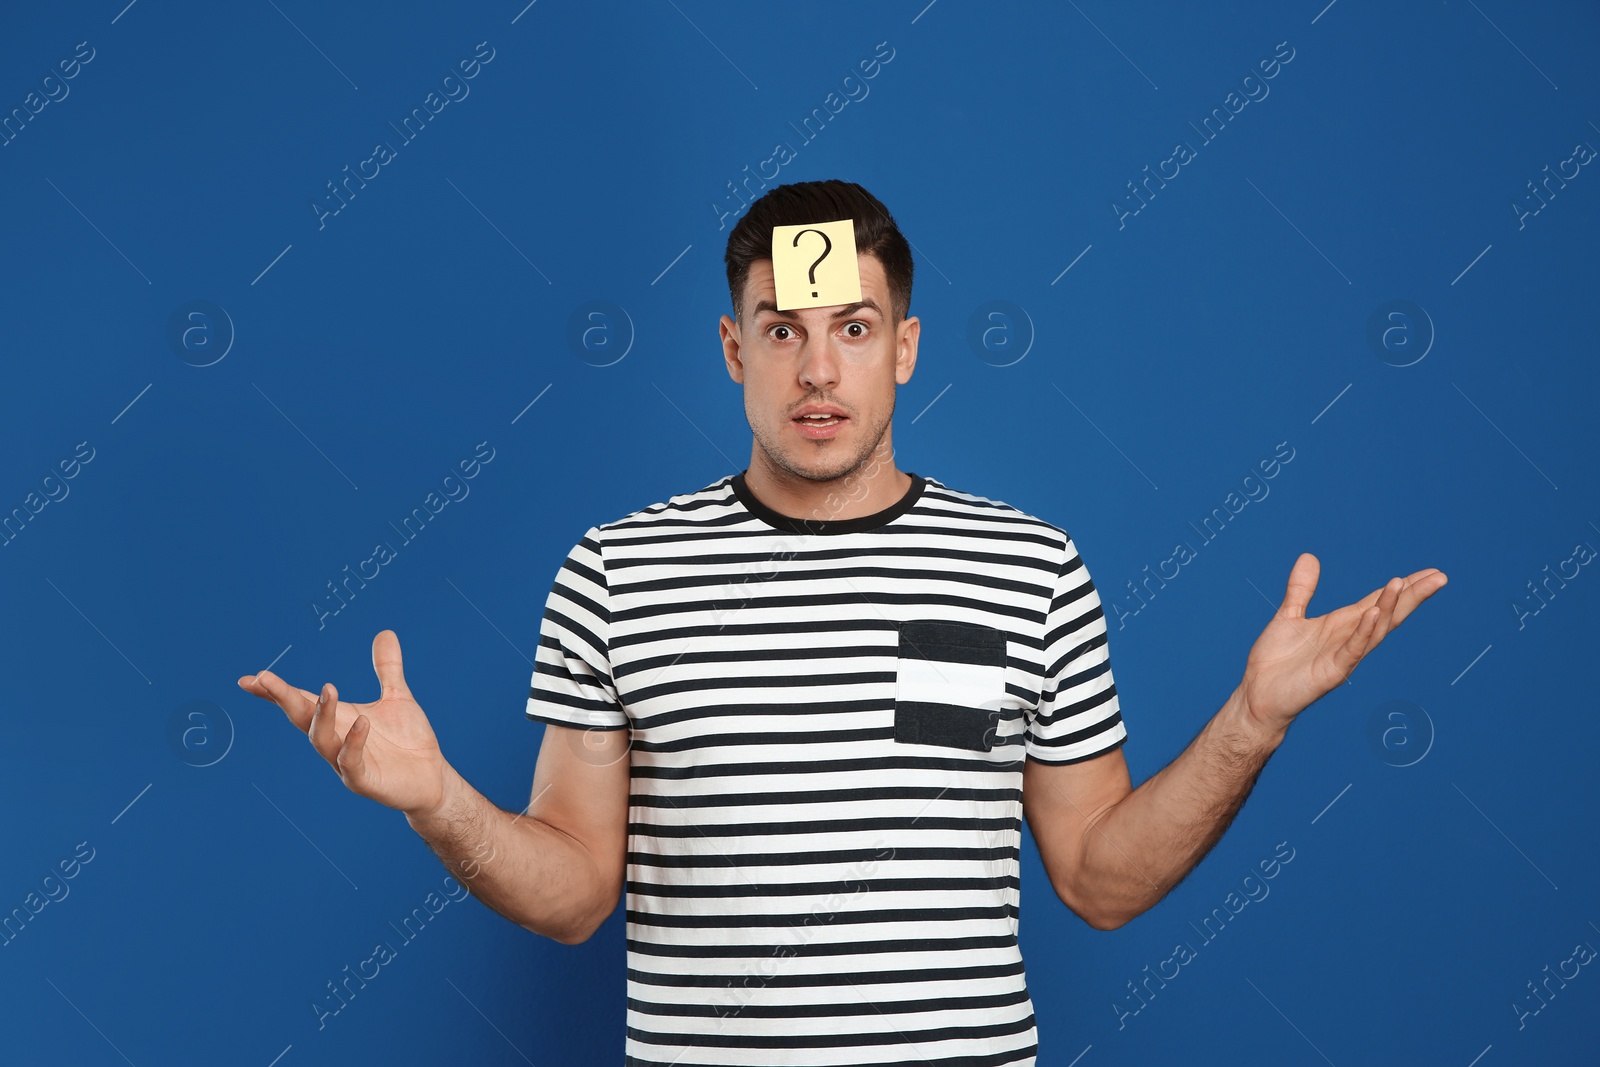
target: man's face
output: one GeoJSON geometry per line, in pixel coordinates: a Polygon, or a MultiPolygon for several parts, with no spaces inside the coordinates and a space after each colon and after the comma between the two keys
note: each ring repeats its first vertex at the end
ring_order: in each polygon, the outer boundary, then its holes
{"type": "Polygon", "coordinates": [[[780,311],[775,308],[775,290],[771,260],[753,262],[743,293],[741,323],[723,315],[720,332],[730,377],[743,384],[746,413],[758,449],[775,470],[811,481],[830,481],[853,473],[880,449],[890,447],[889,431],[897,385],[908,383],[914,368],[921,322],[914,317],[892,324],[889,291],[881,263],[872,255],[859,255],[860,303],[780,311]],[[815,410],[827,418],[803,418],[815,410]]]}

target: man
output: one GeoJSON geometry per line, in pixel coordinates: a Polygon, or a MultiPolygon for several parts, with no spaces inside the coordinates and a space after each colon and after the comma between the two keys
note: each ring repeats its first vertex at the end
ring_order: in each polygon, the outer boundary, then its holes
{"type": "Polygon", "coordinates": [[[1304,617],[1320,568],[1309,553],[1295,561],[1281,608],[1251,649],[1241,683],[1182,755],[1134,791],[1119,746],[1127,738],[1111,673],[1104,615],[1088,571],[1064,530],[1005,505],[896,468],[890,436],[895,391],[914,371],[921,322],[908,316],[912,271],[910,248],[881,203],[852,182],[781,185],[757,200],[730,235],[726,259],[734,314],[719,325],[726,368],[742,389],[754,441],[748,470],[587,531],[561,568],[547,602],[526,715],[546,724],[527,813],[515,816],[494,806],[453,771],[404,681],[397,635],[377,634],[372,653],[383,694],[374,704],[343,704],[330,684],[316,697],[264,672],[239,684],[279,704],[352,790],[398,809],[481,900],[526,928],[570,945],[591,936],[627,889],[628,1064],[1034,1064],[1039,1042],[1017,941],[1021,817],[1026,817],[1058,898],[1095,929],[1112,930],[1156,904],[1218,841],[1297,713],[1336,685],[1446,577],[1434,568],[1415,572],[1323,617],[1304,617]],[[853,219],[861,299],[840,305],[781,308],[775,297],[773,228],[853,219]]]}

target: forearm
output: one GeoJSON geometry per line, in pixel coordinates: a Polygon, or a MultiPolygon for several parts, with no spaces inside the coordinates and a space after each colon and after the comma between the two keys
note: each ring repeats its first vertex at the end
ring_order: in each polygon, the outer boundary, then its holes
{"type": "Polygon", "coordinates": [[[1177,758],[1102,814],[1087,831],[1077,876],[1078,894],[1108,926],[1122,924],[1149,909],[1194,868],[1223,835],[1253,787],[1265,763],[1284,738],[1286,729],[1267,729],[1248,716],[1238,689],[1177,758]]]}
{"type": "Polygon", "coordinates": [[[531,815],[518,816],[497,807],[451,768],[447,766],[444,799],[436,813],[406,816],[409,824],[423,838],[453,874],[484,904],[529,930],[569,945],[586,939],[616,904],[617,887],[606,887],[598,865],[578,840],[531,815]]]}

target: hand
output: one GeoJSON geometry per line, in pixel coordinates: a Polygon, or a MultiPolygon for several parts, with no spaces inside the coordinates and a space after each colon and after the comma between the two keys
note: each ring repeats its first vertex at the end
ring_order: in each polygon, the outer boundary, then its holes
{"type": "Polygon", "coordinates": [[[1315,618],[1306,618],[1306,610],[1320,575],[1320,563],[1314,555],[1302,552],[1292,569],[1282,605],[1250,650],[1240,691],[1249,715],[1266,728],[1283,731],[1300,711],[1346,680],[1357,664],[1422,602],[1447,583],[1447,576],[1434,567],[1420,570],[1403,579],[1397,577],[1355,603],[1315,618]]]}
{"type": "Polygon", "coordinates": [[[401,651],[397,635],[387,629],[374,637],[372,658],[381,687],[379,700],[364,705],[339,702],[336,688],[330,683],[323,686],[321,697],[291,685],[268,671],[238,679],[239,687],[280,706],[296,726],[306,733],[319,754],[331,764],[349,790],[411,815],[434,811],[442,804],[448,767],[424,711],[415,701],[403,677],[401,651]]]}

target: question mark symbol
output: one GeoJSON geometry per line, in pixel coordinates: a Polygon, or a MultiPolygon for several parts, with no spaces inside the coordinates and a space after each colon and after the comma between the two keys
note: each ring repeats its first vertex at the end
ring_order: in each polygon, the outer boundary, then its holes
{"type": "MultiPolygon", "coordinates": [[[[830,254],[832,246],[831,239],[823,231],[816,229],[805,229],[796,233],[792,247],[797,247],[802,234],[813,232],[818,234],[824,240],[825,244],[823,251],[810,266],[808,273],[808,279],[812,285],[816,284],[815,272],[818,265],[830,254]]],[[[818,296],[818,292],[814,290],[811,294],[814,298],[818,296]]]]}

